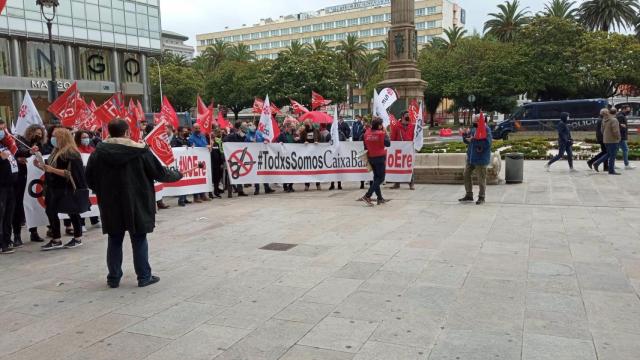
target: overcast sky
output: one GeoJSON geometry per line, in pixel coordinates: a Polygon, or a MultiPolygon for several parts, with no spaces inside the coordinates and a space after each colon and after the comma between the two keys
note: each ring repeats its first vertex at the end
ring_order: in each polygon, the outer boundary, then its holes
{"type": "MultiPolygon", "coordinates": [[[[276,18],[281,15],[285,15],[309,11],[314,11],[329,6],[352,2],[347,0],[207,0],[160,0],[161,4],[162,22],[163,29],[178,32],[190,37],[189,44],[195,45],[195,34],[224,30],[225,25],[231,28],[239,27],[243,24],[251,25],[257,23],[260,18],[276,18]]],[[[493,12],[503,0],[458,0],[459,4],[467,10],[467,27],[471,32],[474,28],[481,32],[488,13],[493,12]]],[[[542,10],[544,2],[540,0],[521,0],[524,6],[529,6],[531,10],[537,12],[542,10]]]]}

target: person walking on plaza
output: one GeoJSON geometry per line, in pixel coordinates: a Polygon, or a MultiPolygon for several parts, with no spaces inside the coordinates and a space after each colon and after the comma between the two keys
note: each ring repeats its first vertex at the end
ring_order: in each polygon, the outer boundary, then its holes
{"type": "Polygon", "coordinates": [[[615,169],[615,162],[621,140],[620,127],[619,123],[616,117],[617,110],[615,108],[611,108],[608,115],[604,119],[602,124],[603,140],[607,150],[607,154],[603,155],[593,163],[593,167],[596,172],[599,172],[599,165],[607,160],[608,166],[608,173],[611,175],[621,175],[615,169]]]}
{"type": "MultiPolygon", "coordinates": [[[[409,141],[413,142],[414,140],[415,123],[411,124],[409,112],[405,110],[401,115],[401,120],[396,126],[392,126],[391,133],[391,141],[409,141]]],[[[409,185],[410,190],[415,190],[414,183],[414,175],[412,175],[409,185]]],[[[401,184],[396,182],[392,189],[399,189],[401,184]]]]}
{"type": "Polygon", "coordinates": [[[463,198],[459,199],[460,202],[470,202],[474,201],[473,190],[473,173],[477,173],[479,185],[479,196],[476,204],[481,205],[485,203],[486,189],[486,178],[487,168],[491,161],[492,136],[491,131],[484,121],[484,115],[481,114],[478,121],[473,124],[473,129],[467,132],[463,136],[463,140],[467,146],[467,153],[466,166],[464,172],[464,183],[466,194],[463,198]]]}
{"type": "Polygon", "coordinates": [[[0,118],[0,254],[10,254],[16,252],[11,247],[11,237],[12,223],[15,206],[15,197],[14,190],[18,177],[18,164],[13,155],[12,151],[8,145],[9,136],[5,121],[0,118]]]}
{"type": "Polygon", "coordinates": [[[60,220],[58,214],[62,213],[68,215],[73,227],[73,238],[63,248],[74,248],[82,245],[82,228],[80,214],[90,210],[90,205],[83,162],[79,151],[69,130],[65,128],[58,128],[53,131],[51,142],[55,148],[45,164],[41,164],[36,160],[34,164],[45,172],[45,200],[46,212],[51,230],[52,240],[42,247],[43,252],[62,248],[60,220]]]}
{"type": "MultiPolygon", "coordinates": [[[[603,139],[602,124],[604,120],[609,114],[609,109],[606,108],[601,110],[599,118],[596,123],[596,142],[600,145],[601,151],[596,155],[586,162],[590,169],[593,169],[593,163],[601,157],[607,154],[606,146],[605,145],[603,139]]],[[[604,171],[608,171],[608,164],[606,161],[604,164],[604,171]]]]}
{"type": "Polygon", "coordinates": [[[618,123],[619,121],[621,140],[619,146],[623,153],[623,160],[626,170],[632,170],[636,167],[630,164],[628,155],[629,151],[628,142],[628,117],[631,113],[631,109],[629,106],[625,106],[618,114],[617,117],[618,123]]]}
{"type": "Polygon", "coordinates": [[[365,132],[364,139],[364,146],[368,153],[368,160],[373,170],[373,181],[370,185],[369,189],[365,195],[359,200],[363,201],[369,206],[374,206],[371,197],[374,192],[377,196],[377,204],[381,205],[387,202],[383,197],[381,190],[381,186],[385,179],[387,148],[391,145],[390,140],[385,130],[381,119],[375,118],[372,122],[372,127],[365,132]]]}
{"type": "MultiPolygon", "coordinates": [[[[19,247],[23,245],[21,237],[21,228],[26,220],[23,203],[24,194],[26,190],[27,176],[27,159],[32,156],[35,152],[41,151],[42,146],[45,139],[45,129],[40,125],[35,124],[29,126],[25,131],[24,136],[15,136],[20,141],[16,141],[18,150],[15,155],[19,171],[14,191],[15,197],[15,207],[12,226],[14,235],[13,242],[15,248],[19,247]]],[[[29,228],[30,238],[30,242],[45,242],[38,233],[37,228],[29,228]]]]}
{"type": "Polygon", "coordinates": [[[132,141],[129,137],[130,131],[126,121],[117,118],[108,123],[109,138],[102,142],[90,157],[86,168],[88,184],[97,197],[103,224],[102,233],[108,235],[107,264],[109,272],[106,280],[110,288],[117,288],[123,275],[121,267],[123,258],[122,249],[125,232],[129,232],[132,245],[134,266],[139,288],[159,282],[159,277],[153,275],[148,258],[148,249],[147,234],[153,232],[155,225],[155,198],[154,181],[165,183],[176,182],[182,178],[182,174],[164,167],[145,144],[132,141]]]}
{"type": "Polygon", "coordinates": [[[571,172],[576,171],[573,166],[573,155],[572,148],[573,142],[572,138],[571,133],[567,125],[568,120],[570,115],[569,113],[564,112],[561,114],[561,118],[557,125],[559,151],[557,155],[550,160],[545,166],[548,172],[552,164],[560,160],[566,153],[569,166],[571,172]]]}

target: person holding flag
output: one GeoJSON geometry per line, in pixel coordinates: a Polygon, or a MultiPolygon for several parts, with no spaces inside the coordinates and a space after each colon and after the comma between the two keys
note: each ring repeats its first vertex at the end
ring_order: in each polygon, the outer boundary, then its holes
{"type": "Polygon", "coordinates": [[[466,165],[464,173],[464,183],[466,194],[463,198],[459,199],[460,202],[470,202],[474,201],[473,192],[473,181],[472,177],[474,172],[477,172],[479,185],[479,196],[476,204],[481,205],[485,203],[486,183],[486,178],[487,168],[491,161],[492,134],[489,128],[486,124],[484,114],[480,113],[478,121],[473,124],[473,129],[464,133],[463,138],[464,143],[468,145],[467,154],[466,165]]]}
{"type": "MultiPolygon", "coordinates": [[[[401,113],[400,121],[395,124],[391,126],[391,141],[414,141],[414,137],[415,125],[411,123],[410,115],[409,111],[405,111],[401,113]]],[[[409,186],[410,190],[415,190],[414,183],[414,179],[413,174],[409,186]]],[[[400,189],[400,183],[395,183],[392,189],[400,189]]]]}
{"type": "Polygon", "coordinates": [[[123,275],[121,267],[123,257],[122,248],[125,232],[129,232],[132,244],[134,265],[139,287],[144,287],[158,282],[160,278],[152,274],[148,259],[148,249],[147,234],[153,232],[155,225],[155,198],[154,181],[167,183],[179,181],[183,175],[177,171],[164,167],[146,144],[132,141],[129,137],[130,133],[129,125],[125,120],[117,118],[108,123],[109,138],[100,143],[89,159],[86,170],[88,186],[96,194],[103,224],[102,233],[108,235],[107,260],[108,270],[107,283],[110,288],[117,288],[123,275]]]}
{"type": "Polygon", "coordinates": [[[11,237],[12,223],[15,206],[15,200],[14,187],[17,180],[18,172],[18,164],[14,157],[15,151],[11,151],[6,139],[10,137],[6,128],[6,124],[4,120],[0,119],[0,254],[10,254],[16,252],[11,247],[11,237]]]}

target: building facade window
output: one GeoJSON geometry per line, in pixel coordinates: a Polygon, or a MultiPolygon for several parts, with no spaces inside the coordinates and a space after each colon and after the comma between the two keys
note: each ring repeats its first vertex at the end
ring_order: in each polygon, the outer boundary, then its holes
{"type": "Polygon", "coordinates": [[[300,33],[300,27],[292,27],[291,29],[291,33],[294,34],[300,33]]]}
{"type": "Polygon", "coordinates": [[[346,27],[346,20],[340,20],[335,22],[336,28],[341,28],[346,27]]]}
{"type": "Polygon", "coordinates": [[[426,9],[424,8],[417,8],[419,9],[415,9],[415,16],[425,16],[426,14],[426,9]]]}
{"type": "Polygon", "coordinates": [[[303,26],[301,32],[303,33],[307,32],[311,32],[312,30],[312,29],[311,25],[305,25],[307,26],[303,26]]]}
{"type": "Polygon", "coordinates": [[[359,37],[367,37],[371,36],[371,30],[369,29],[365,29],[367,30],[360,30],[359,33],[359,37]]]}
{"type": "MultiPolygon", "coordinates": [[[[26,74],[28,77],[47,78],[51,78],[51,63],[49,55],[49,47],[47,43],[33,42],[27,42],[25,51],[26,55],[26,74]]],[[[53,45],[56,73],[59,74],[64,74],[64,70],[66,66],[66,59],[63,46],[59,44],[55,44],[53,45]]]]}
{"type": "Polygon", "coordinates": [[[369,16],[365,16],[367,17],[361,17],[359,21],[359,22],[362,26],[362,24],[367,24],[371,23],[371,17],[369,16]]]}
{"type": "Polygon", "coordinates": [[[346,22],[348,22],[348,26],[358,26],[359,24],[359,19],[357,18],[353,18],[355,19],[350,19],[346,22]]]}
{"type": "Polygon", "coordinates": [[[335,35],[335,39],[338,41],[345,40],[347,35],[346,33],[339,33],[335,35]]]}
{"type": "Polygon", "coordinates": [[[285,35],[289,35],[290,33],[290,29],[288,28],[284,28],[280,30],[280,35],[284,36],[285,35]]]}
{"type": "Polygon", "coordinates": [[[316,31],[322,31],[323,29],[323,24],[313,24],[313,29],[314,33],[316,31]]]}
{"type": "Polygon", "coordinates": [[[324,27],[325,31],[327,29],[333,29],[335,27],[335,23],[333,22],[327,22],[325,24],[324,22],[324,27]]]}
{"type": "Polygon", "coordinates": [[[380,36],[385,35],[385,28],[377,28],[372,30],[372,35],[375,36],[380,36]]]}
{"type": "Polygon", "coordinates": [[[379,14],[381,15],[375,15],[372,17],[372,21],[373,23],[380,22],[384,22],[384,14],[379,14]]]}
{"type": "Polygon", "coordinates": [[[280,30],[278,29],[274,30],[271,30],[270,32],[270,36],[275,37],[280,36],[280,30]]]}
{"type": "Polygon", "coordinates": [[[122,59],[121,67],[122,71],[122,81],[125,83],[141,83],[142,81],[141,70],[140,55],[135,53],[124,53],[121,59],[122,59]]]}

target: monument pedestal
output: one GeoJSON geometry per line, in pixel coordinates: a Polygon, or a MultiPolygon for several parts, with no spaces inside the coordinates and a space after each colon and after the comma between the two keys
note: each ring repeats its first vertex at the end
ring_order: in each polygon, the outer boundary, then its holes
{"type": "Polygon", "coordinates": [[[427,85],[425,81],[421,79],[421,74],[417,67],[418,46],[417,33],[415,26],[415,0],[391,0],[391,9],[392,26],[388,34],[389,64],[384,76],[385,80],[379,83],[378,88],[392,88],[398,93],[398,101],[388,110],[397,118],[407,109],[411,100],[415,99],[419,102],[424,102],[424,92],[427,85]]]}

